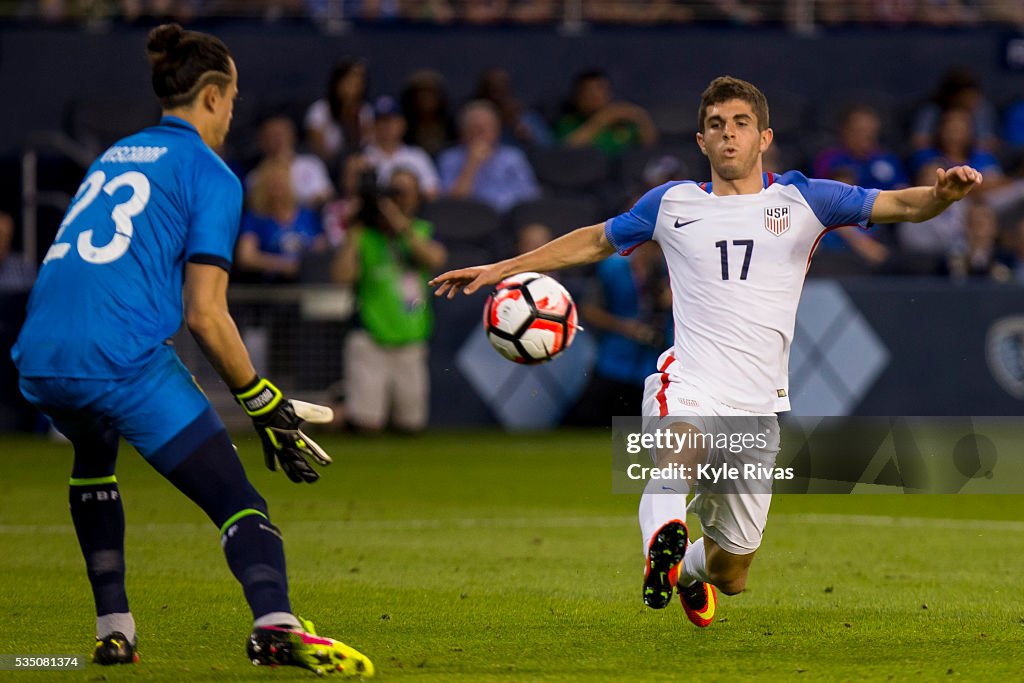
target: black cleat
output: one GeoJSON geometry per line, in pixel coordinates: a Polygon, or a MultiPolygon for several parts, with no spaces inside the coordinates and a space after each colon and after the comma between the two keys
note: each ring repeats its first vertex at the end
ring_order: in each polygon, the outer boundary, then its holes
{"type": "Polygon", "coordinates": [[[648,552],[643,587],[643,600],[646,605],[654,609],[662,609],[668,605],[678,578],[680,565],[685,553],[688,541],[688,531],[685,523],[680,520],[673,520],[661,527],[651,540],[648,552]]]}
{"type": "Polygon", "coordinates": [[[136,651],[137,639],[130,642],[122,632],[115,631],[102,638],[97,638],[95,648],[91,656],[91,661],[100,665],[129,664],[138,662],[139,657],[136,651]]]}

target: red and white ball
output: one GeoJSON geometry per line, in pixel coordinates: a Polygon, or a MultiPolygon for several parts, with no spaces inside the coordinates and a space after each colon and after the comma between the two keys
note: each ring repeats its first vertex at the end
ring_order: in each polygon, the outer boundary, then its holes
{"type": "Polygon", "coordinates": [[[487,300],[484,311],[484,325],[490,343],[504,357],[517,363],[534,364],[550,360],[570,346],[578,328],[576,307],[569,292],[552,277],[533,272],[527,272],[510,277],[499,283],[487,300]]]}

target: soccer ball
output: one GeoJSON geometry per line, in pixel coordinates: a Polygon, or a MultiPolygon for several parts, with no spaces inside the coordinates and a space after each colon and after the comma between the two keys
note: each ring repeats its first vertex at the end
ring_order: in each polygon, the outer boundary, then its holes
{"type": "Polygon", "coordinates": [[[487,300],[484,311],[484,326],[490,343],[505,358],[521,364],[535,364],[550,360],[570,346],[578,328],[576,307],[569,292],[552,277],[528,271],[511,277],[500,282],[487,300]]]}

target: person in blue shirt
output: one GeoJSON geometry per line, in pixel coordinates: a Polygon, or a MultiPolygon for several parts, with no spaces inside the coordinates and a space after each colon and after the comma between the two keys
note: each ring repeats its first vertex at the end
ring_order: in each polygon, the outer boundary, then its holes
{"type": "Polygon", "coordinates": [[[840,174],[852,174],[853,183],[863,187],[890,190],[907,186],[909,182],[901,161],[896,155],[882,147],[879,140],[881,121],[875,109],[866,103],[850,106],[843,114],[839,132],[840,136],[839,144],[820,153],[813,164],[816,177],[835,179],[840,174]]]}
{"type": "Polygon", "coordinates": [[[568,419],[573,425],[602,426],[609,424],[612,416],[638,414],[642,407],[643,386],[647,377],[656,370],[658,357],[672,338],[671,317],[671,297],[660,250],[652,243],[645,243],[628,256],[614,255],[595,265],[594,281],[587,297],[580,304],[580,315],[586,328],[597,333],[597,354],[590,382],[568,419]]]}
{"type": "Polygon", "coordinates": [[[460,199],[471,198],[488,204],[501,213],[519,203],[540,197],[540,189],[528,160],[520,149],[500,144],[501,126],[497,111],[490,102],[477,100],[467,104],[463,110],[461,126],[462,143],[447,150],[440,155],[438,164],[443,194],[460,199]]]}
{"type": "Polygon", "coordinates": [[[299,429],[304,419],[321,423],[330,419],[330,409],[285,399],[275,385],[258,376],[227,308],[226,289],[243,197],[239,181],[212,151],[227,136],[237,91],[237,70],[228,48],[215,37],[166,23],[150,32],[147,50],[152,69],[152,85],[164,111],[160,124],[120,140],[92,163],[45,257],[29,300],[27,318],[11,354],[20,374],[20,390],[74,445],[69,497],[70,510],[92,588],[97,616],[97,640],[92,660],[102,665],[137,662],[135,623],[126,597],[124,549],[125,518],[115,472],[119,438],[123,436],[152,466],[204,510],[219,530],[227,563],[241,585],[255,622],[246,651],[255,664],[284,665],[370,676],[374,667],[366,657],[340,642],[318,636],[291,612],[281,533],[270,521],[266,503],[248,480],[224,426],[168,341],[184,321],[256,427],[269,469],[280,466],[294,482],[314,482],[319,476],[307,459],[327,465],[331,458],[299,429]]]}
{"type": "Polygon", "coordinates": [[[237,251],[239,269],[255,272],[265,281],[295,280],[299,273],[302,256],[308,252],[323,251],[329,246],[317,214],[299,205],[292,188],[289,164],[283,160],[267,159],[254,170],[254,180],[249,197],[250,210],[243,215],[237,251]]]}
{"type": "Polygon", "coordinates": [[[985,175],[986,194],[1008,183],[997,157],[977,144],[972,126],[971,112],[966,108],[945,110],[940,116],[934,146],[916,151],[909,162],[914,174],[928,163],[937,163],[946,168],[960,164],[970,165],[985,175]]]}

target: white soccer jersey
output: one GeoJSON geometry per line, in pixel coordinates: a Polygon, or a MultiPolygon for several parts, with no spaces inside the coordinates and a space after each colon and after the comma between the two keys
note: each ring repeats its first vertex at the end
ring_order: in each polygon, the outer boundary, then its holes
{"type": "Polygon", "coordinates": [[[624,255],[646,240],[656,240],[664,252],[671,280],[675,337],[673,348],[657,370],[672,378],[690,383],[726,405],[762,414],[789,411],[788,364],[796,313],[807,267],[820,238],[830,229],[846,225],[866,227],[878,192],[829,180],[810,179],[795,170],[781,175],[765,173],[763,191],[753,195],[715,196],[709,183],[671,182],[647,192],[630,211],[607,221],[605,231],[609,242],[624,255]]]}

